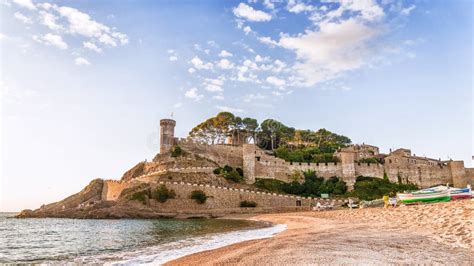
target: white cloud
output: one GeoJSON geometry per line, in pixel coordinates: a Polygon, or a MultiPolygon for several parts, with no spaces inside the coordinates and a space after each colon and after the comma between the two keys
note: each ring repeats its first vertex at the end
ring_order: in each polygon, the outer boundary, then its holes
{"type": "Polygon", "coordinates": [[[222,87],[224,83],[224,82],[221,77],[218,79],[206,78],[203,85],[204,85],[206,90],[212,92],[221,92],[223,91],[222,87]]]}
{"type": "Polygon", "coordinates": [[[298,2],[295,0],[290,0],[287,5],[287,9],[289,12],[296,13],[307,12],[311,11],[315,9],[314,7],[310,5],[306,5],[306,4],[302,2],[298,2]]]}
{"type": "Polygon", "coordinates": [[[216,106],[216,108],[222,111],[226,112],[239,113],[243,112],[243,110],[242,109],[234,108],[226,106],[216,106]]]}
{"type": "Polygon", "coordinates": [[[2,33],[0,33],[0,41],[6,40],[10,39],[10,37],[2,33]]]}
{"type": "Polygon", "coordinates": [[[41,10],[39,13],[39,16],[42,24],[46,26],[52,30],[54,30],[56,31],[64,29],[62,25],[61,25],[56,22],[58,18],[54,15],[45,11],[41,10]]]}
{"type": "Polygon", "coordinates": [[[35,10],[36,8],[36,7],[31,0],[13,0],[14,3],[20,6],[31,10],[35,10]]]}
{"type": "Polygon", "coordinates": [[[172,61],[177,61],[178,59],[178,57],[174,55],[173,55],[169,57],[169,60],[172,61]]]}
{"type": "Polygon", "coordinates": [[[15,12],[14,15],[15,18],[20,21],[26,24],[31,24],[33,23],[31,18],[28,17],[19,12],[15,12]]]}
{"type": "Polygon", "coordinates": [[[212,98],[216,100],[224,100],[224,96],[222,95],[214,95],[212,98]]]}
{"type": "Polygon", "coordinates": [[[51,45],[63,50],[68,48],[68,47],[67,43],[63,41],[62,36],[49,33],[43,36],[38,36],[34,35],[33,38],[36,41],[40,43],[42,43],[46,45],[51,45]]]}
{"type": "Polygon", "coordinates": [[[204,96],[202,94],[198,94],[198,92],[197,88],[192,88],[185,92],[185,97],[191,99],[195,100],[193,101],[197,101],[201,100],[204,96]]]}
{"type": "Polygon", "coordinates": [[[215,48],[218,48],[219,46],[215,41],[211,40],[207,42],[208,45],[215,48]]]}
{"type": "Polygon", "coordinates": [[[203,69],[207,69],[208,70],[213,68],[213,64],[209,62],[208,63],[204,63],[199,57],[195,56],[191,61],[191,63],[194,67],[195,68],[199,70],[203,69]]]}
{"type": "Polygon", "coordinates": [[[189,68],[188,71],[188,73],[193,74],[196,70],[193,68],[189,68]]]}
{"type": "Polygon", "coordinates": [[[266,78],[266,80],[269,84],[279,87],[285,86],[286,85],[286,81],[282,79],[280,79],[274,76],[270,76],[266,78]]]}
{"type": "Polygon", "coordinates": [[[366,63],[366,58],[370,52],[367,42],[377,35],[379,31],[368,26],[356,19],[352,18],[339,22],[320,22],[318,31],[306,31],[305,34],[300,34],[296,36],[282,36],[279,42],[279,46],[295,51],[298,61],[293,67],[299,77],[295,82],[297,85],[310,86],[322,81],[337,77],[341,72],[357,69],[366,63]]]}
{"type": "Polygon", "coordinates": [[[223,50],[219,53],[219,57],[232,57],[233,55],[233,54],[225,50],[223,50]]]}
{"type": "Polygon", "coordinates": [[[411,5],[410,7],[402,9],[400,13],[403,15],[408,16],[416,7],[415,5],[411,5]]]}
{"type": "Polygon", "coordinates": [[[271,1],[273,0],[264,0],[263,3],[264,6],[269,9],[273,9],[271,10],[275,9],[275,6],[273,2],[271,1]]]}
{"type": "Polygon", "coordinates": [[[38,7],[42,8],[46,10],[49,10],[54,7],[58,7],[55,5],[53,5],[49,3],[45,2],[46,3],[42,3],[38,4],[38,7]]]}
{"type": "Polygon", "coordinates": [[[252,30],[250,26],[245,26],[243,29],[243,30],[246,35],[252,32],[252,30]]]}
{"type": "Polygon", "coordinates": [[[227,59],[221,59],[217,64],[218,67],[222,69],[230,69],[234,68],[234,64],[232,63],[227,59]]]}
{"type": "Polygon", "coordinates": [[[95,43],[89,42],[83,42],[83,47],[90,50],[94,51],[98,53],[101,53],[102,51],[103,50],[94,44],[95,43]]]}
{"type": "Polygon", "coordinates": [[[99,23],[92,19],[89,15],[78,10],[74,8],[62,6],[64,7],[55,8],[59,14],[67,19],[69,23],[68,30],[69,34],[78,34],[87,37],[96,39],[100,42],[107,45],[116,47],[119,44],[124,45],[128,43],[128,39],[127,35],[116,31],[103,24],[99,23]]]}
{"type": "Polygon", "coordinates": [[[90,62],[86,59],[82,57],[78,57],[74,60],[75,64],[75,65],[80,66],[86,66],[90,65],[90,62]]]}
{"type": "Polygon", "coordinates": [[[250,69],[254,70],[258,70],[259,69],[258,65],[254,62],[250,60],[246,59],[245,61],[244,59],[243,65],[249,68],[250,69]]]}
{"type": "Polygon", "coordinates": [[[175,104],[172,106],[175,108],[181,108],[182,107],[182,103],[180,102],[175,104]]]}
{"type": "Polygon", "coordinates": [[[240,18],[244,18],[250,21],[260,22],[264,21],[268,21],[271,20],[271,15],[263,11],[253,9],[252,7],[247,5],[244,3],[240,3],[237,8],[236,6],[233,10],[234,15],[240,18]]]}
{"type": "MultiPolygon", "coordinates": [[[[350,12],[360,14],[359,17],[362,19],[369,21],[374,21],[379,19],[383,17],[384,13],[383,9],[379,6],[375,0],[339,0],[340,6],[338,9],[330,11],[326,15],[329,19],[340,18],[344,15],[345,12],[350,12]]],[[[333,0],[328,2],[334,2],[333,0]]]]}
{"type": "Polygon", "coordinates": [[[270,38],[271,37],[259,37],[258,39],[261,43],[266,44],[271,46],[275,46],[279,44],[278,43],[270,38]]]}

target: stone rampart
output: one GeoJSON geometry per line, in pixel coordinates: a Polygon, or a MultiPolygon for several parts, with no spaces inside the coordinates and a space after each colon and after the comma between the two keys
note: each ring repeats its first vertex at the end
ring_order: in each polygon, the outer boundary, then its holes
{"type": "MultiPolygon", "coordinates": [[[[160,212],[169,213],[192,214],[208,214],[217,213],[221,214],[232,213],[271,212],[309,210],[310,206],[315,206],[318,202],[323,205],[332,205],[337,208],[346,202],[340,199],[327,199],[304,197],[251,190],[192,183],[176,182],[147,182],[156,185],[164,185],[169,189],[173,189],[176,194],[176,198],[167,200],[165,203],[160,203],[153,200],[149,201],[149,206],[160,212]],[[191,192],[195,190],[201,190],[209,197],[204,204],[199,204],[190,198],[191,192]],[[257,203],[257,208],[240,208],[240,201],[252,201],[257,203]]],[[[122,190],[128,187],[141,182],[135,179],[131,182],[121,182],[113,180],[105,180],[102,194],[102,200],[117,200],[122,190]]]]}
{"type": "Polygon", "coordinates": [[[222,144],[216,145],[211,145],[203,143],[196,143],[191,140],[187,139],[176,139],[177,144],[185,150],[189,151],[214,162],[221,166],[229,165],[233,167],[242,167],[243,163],[243,157],[242,146],[226,145],[222,144]]]}
{"type": "Polygon", "coordinates": [[[115,180],[105,180],[103,184],[101,199],[110,201],[117,200],[121,193],[124,189],[130,186],[130,182],[123,182],[115,180]]]}
{"type": "Polygon", "coordinates": [[[474,168],[466,168],[465,170],[467,178],[470,182],[469,184],[472,186],[474,185],[474,168]]]}
{"type": "MultiPolygon", "coordinates": [[[[254,208],[240,208],[240,201],[253,201],[257,203],[257,207],[265,209],[270,212],[279,211],[288,211],[302,209],[308,210],[310,206],[314,206],[319,202],[322,204],[328,204],[332,203],[336,207],[341,205],[345,202],[342,200],[332,200],[327,199],[303,197],[263,192],[241,189],[207,185],[186,183],[170,182],[160,182],[157,184],[163,184],[169,189],[173,189],[176,194],[176,198],[167,200],[165,203],[151,202],[152,207],[157,208],[163,212],[175,212],[179,209],[179,213],[201,213],[204,211],[232,213],[233,212],[242,212],[242,209],[246,209],[245,213],[254,208]],[[191,192],[195,190],[201,190],[209,197],[204,204],[199,204],[190,198],[191,192]]],[[[262,209],[255,209],[255,211],[262,212],[262,209]]]]}
{"type": "Polygon", "coordinates": [[[460,162],[449,162],[448,164],[437,161],[435,163],[431,161],[415,160],[409,162],[394,157],[383,164],[375,163],[355,163],[351,152],[340,152],[341,163],[297,163],[287,162],[281,159],[271,155],[253,145],[249,144],[244,146],[244,171],[245,177],[249,180],[253,180],[256,178],[263,178],[276,179],[288,182],[293,171],[301,171],[314,170],[318,176],[326,178],[335,176],[340,177],[348,184],[349,188],[353,185],[357,176],[366,176],[383,178],[386,173],[391,182],[408,182],[416,184],[421,187],[428,187],[440,184],[450,183],[456,186],[463,186],[473,178],[474,174],[474,170],[465,169],[460,162]],[[456,176],[456,183],[452,177],[456,176]]]}

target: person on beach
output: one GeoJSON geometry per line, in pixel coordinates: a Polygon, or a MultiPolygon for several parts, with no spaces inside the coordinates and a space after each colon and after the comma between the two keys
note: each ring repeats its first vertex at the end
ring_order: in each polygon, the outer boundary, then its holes
{"type": "Polygon", "coordinates": [[[352,198],[349,198],[348,203],[348,205],[351,211],[353,208],[353,204],[354,202],[352,198]]]}
{"type": "Polygon", "coordinates": [[[397,203],[397,199],[395,193],[391,192],[389,194],[389,205],[394,208],[396,207],[397,203]]]}
{"type": "Polygon", "coordinates": [[[397,199],[394,197],[390,197],[389,200],[390,207],[391,206],[394,208],[396,208],[397,203],[397,199]]]}
{"type": "Polygon", "coordinates": [[[389,196],[388,195],[384,195],[383,198],[384,204],[384,208],[388,208],[389,202],[389,196]]]}

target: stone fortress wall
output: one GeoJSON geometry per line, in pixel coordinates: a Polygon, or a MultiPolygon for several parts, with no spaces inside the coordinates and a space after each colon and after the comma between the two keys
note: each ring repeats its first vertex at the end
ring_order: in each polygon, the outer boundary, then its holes
{"type": "MultiPolygon", "coordinates": [[[[391,182],[413,182],[421,187],[427,187],[439,184],[449,183],[459,187],[463,187],[474,182],[474,169],[464,168],[463,161],[444,161],[412,155],[410,149],[398,149],[386,155],[379,154],[379,147],[371,145],[352,145],[342,149],[336,153],[342,162],[334,163],[301,163],[287,162],[267,153],[253,144],[231,145],[212,145],[205,143],[196,143],[189,139],[182,139],[174,138],[174,143],[185,149],[217,163],[220,167],[227,164],[236,167],[243,167],[244,175],[248,183],[252,183],[258,178],[278,179],[286,182],[291,181],[290,176],[296,171],[314,170],[318,176],[326,178],[335,176],[340,177],[351,187],[355,182],[357,176],[367,176],[383,178],[386,174],[391,182]],[[358,163],[360,159],[382,157],[386,160],[384,164],[374,163],[358,163]]],[[[171,123],[165,123],[167,132],[171,131],[168,127],[171,123]]]]}
{"type": "MultiPolygon", "coordinates": [[[[354,160],[357,156],[351,152],[340,152],[341,162],[337,163],[296,163],[288,162],[268,154],[264,151],[252,144],[244,144],[244,172],[249,183],[253,183],[256,178],[265,178],[276,179],[287,182],[290,181],[291,174],[296,171],[303,171],[312,170],[316,172],[318,176],[326,178],[335,176],[340,177],[347,182],[349,186],[354,185],[356,176],[366,176],[383,178],[385,173],[391,182],[396,182],[400,181],[414,183],[422,187],[429,187],[435,185],[448,183],[453,184],[458,187],[463,187],[472,182],[474,169],[470,168],[465,169],[463,161],[454,161],[442,162],[431,159],[414,159],[409,155],[401,157],[396,155],[389,155],[384,164],[374,163],[359,163],[354,160]]],[[[368,158],[360,156],[359,158],[368,158]]]]}
{"type": "MultiPolygon", "coordinates": [[[[195,213],[203,214],[207,212],[212,213],[218,213],[263,212],[288,211],[307,210],[311,206],[315,206],[318,202],[323,205],[333,204],[336,207],[344,204],[345,200],[335,200],[295,196],[241,189],[227,187],[179,182],[162,182],[154,182],[155,185],[164,185],[169,189],[173,189],[177,196],[173,199],[169,199],[164,203],[154,202],[149,202],[150,206],[157,209],[161,212],[175,213],[178,209],[180,213],[190,214],[195,213]],[[197,204],[194,200],[190,199],[191,192],[195,190],[202,190],[209,197],[204,204],[197,204]],[[240,201],[253,201],[257,203],[257,208],[240,208],[240,201]]],[[[117,181],[110,180],[105,180],[104,189],[108,186],[115,188],[114,193],[118,191],[117,181]]],[[[118,198],[112,197],[116,194],[107,193],[103,193],[106,197],[101,200],[115,200],[118,198]]],[[[123,182],[122,189],[136,182],[123,182]]]]}
{"type": "Polygon", "coordinates": [[[233,167],[242,167],[243,163],[243,155],[242,146],[219,144],[212,145],[205,143],[196,143],[189,139],[180,138],[176,138],[174,143],[186,150],[197,154],[202,157],[210,160],[222,166],[227,164],[233,167]]]}

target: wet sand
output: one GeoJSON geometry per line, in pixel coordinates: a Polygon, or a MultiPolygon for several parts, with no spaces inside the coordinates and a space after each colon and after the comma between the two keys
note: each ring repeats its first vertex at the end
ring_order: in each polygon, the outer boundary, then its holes
{"type": "Polygon", "coordinates": [[[307,212],[257,215],[251,219],[289,225],[287,230],[271,238],[243,242],[217,249],[189,255],[167,263],[167,265],[200,265],[229,264],[258,265],[270,264],[276,265],[335,264],[386,264],[390,263],[403,264],[435,264],[474,265],[473,232],[473,218],[474,200],[463,200],[450,202],[413,206],[404,206],[393,209],[382,209],[378,208],[313,212],[307,212]]]}

